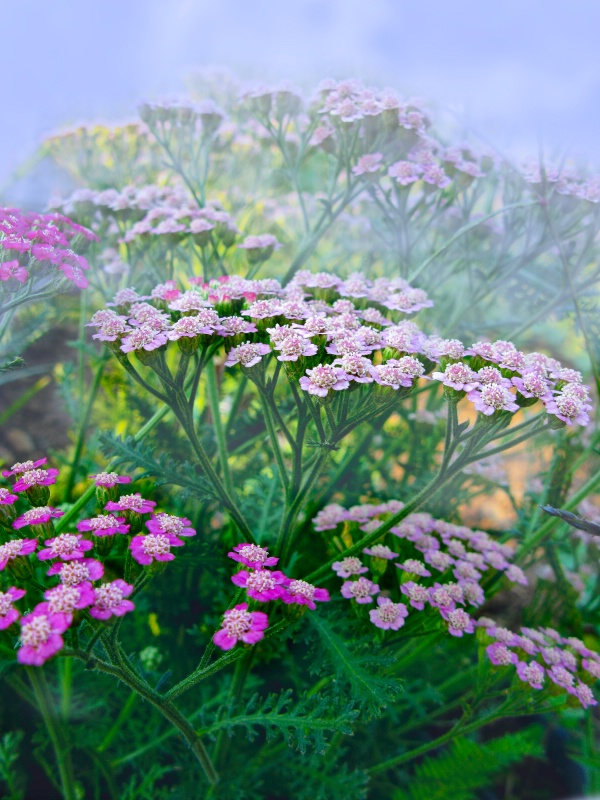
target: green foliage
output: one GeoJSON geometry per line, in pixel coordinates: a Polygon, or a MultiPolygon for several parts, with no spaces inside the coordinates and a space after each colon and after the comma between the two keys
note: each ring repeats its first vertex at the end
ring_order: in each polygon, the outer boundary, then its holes
{"type": "Polygon", "coordinates": [[[393,800],[446,800],[450,796],[455,800],[476,800],[479,790],[491,785],[496,775],[528,757],[543,758],[543,749],[540,743],[540,732],[535,726],[517,733],[509,734],[481,743],[465,738],[455,739],[447,751],[440,755],[427,758],[417,766],[407,789],[396,791],[393,795],[393,800]]]}
{"type": "Polygon", "coordinates": [[[7,794],[2,795],[8,800],[22,800],[25,792],[21,785],[22,783],[17,771],[16,764],[19,757],[20,748],[24,735],[23,731],[12,731],[4,734],[0,740],[0,778],[6,785],[7,794]]]}

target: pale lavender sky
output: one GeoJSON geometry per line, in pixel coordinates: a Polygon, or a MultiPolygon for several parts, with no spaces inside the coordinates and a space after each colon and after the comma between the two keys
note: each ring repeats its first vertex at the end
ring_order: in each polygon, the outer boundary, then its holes
{"type": "Polygon", "coordinates": [[[182,92],[185,76],[195,65],[224,65],[245,77],[268,80],[288,78],[307,86],[325,76],[353,76],[424,97],[451,111],[476,132],[505,151],[537,156],[540,140],[548,152],[562,151],[596,164],[600,163],[600,61],[597,38],[600,27],[600,2],[592,0],[505,0],[493,4],[474,0],[198,0],[23,0],[2,4],[2,45],[0,52],[3,122],[0,152],[0,185],[5,187],[13,170],[33,152],[45,133],[74,122],[131,118],[140,98],[182,92]]]}

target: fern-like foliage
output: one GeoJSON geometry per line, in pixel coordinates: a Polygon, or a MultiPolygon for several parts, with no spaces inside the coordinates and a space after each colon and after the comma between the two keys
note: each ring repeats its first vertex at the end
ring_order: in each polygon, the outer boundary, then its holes
{"type": "Polygon", "coordinates": [[[490,785],[497,774],[526,757],[543,758],[543,751],[539,730],[534,726],[523,731],[507,734],[482,744],[466,738],[456,739],[447,751],[438,756],[427,758],[418,765],[407,789],[395,791],[392,800],[446,800],[450,796],[455,800],[475,800],[478,790],[490,785]]]}
{"type": "Polygon", "coordinates": [[[332,623],[322,614],[312,614],[309,618],[313,628],[317,631],[320,645],[317,657],[313,660],[313,664],[318,665],[321,675],[323,662],[329,664],[336,677],[336,688],[341,693],[350,688],[350,695],[367,718],[379,716],[384,708],[396,698],[402,689],[400,679],[388,671],[393,663],[393,656],[385,656],[380,652],[374,652],[372,638],[362,640],[354,638],[350,646],[348,638],[336,633],[332,623]]]}
{"type": "Polygon", "coordinates": [[[304,753],[309,746],[320,752],[324,752],[326,748],[326,733],[335,733],[352,734],[352,726],[358,713],[350,707],[332,712],[328,703],[322,698],[304,698],[294,703],[291,690],[287,690],[278,695],[270,693],[265,699],[255,693],[242,711],[231,705],[221,707],[211,723],[199,729],[199,734],[215,734],[222,730],[231,730],[244,727],[247,739],[252,740],[261,732],[265,733],[268,740],[282,735],[290,746],[304,753]]]}
{"type": "Polygon", "coordinates": [[[130,436],[123,438],[109,432],[100,435],[100,447],[104,455],[113,460],[113,464],[116,469],[130,470],[141,469],[142,473],[138,478],[151,477],[157,485],[171,484],[182,487],[186,495],[205,498],[216,498],[215,494],[211,484],[202,477],[197,475],[195,466],[187,462],[177,462],[164,453],[156,457],[152,447],[145,441],[136,442],[134,438],[130,436]]]}

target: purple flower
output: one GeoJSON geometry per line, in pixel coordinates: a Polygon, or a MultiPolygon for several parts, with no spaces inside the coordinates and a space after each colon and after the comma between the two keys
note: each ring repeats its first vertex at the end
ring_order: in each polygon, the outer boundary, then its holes
{"type": "Polygon", "coordinates": [[[152,516],[151,519],[146,522],[146,526],[150,532],[155,534],[166,533],[178,536],[190,537],[196,535],[196,531],[191,527],[191,520],[162,512],[152,516]]]}
{"type": "Polygon", "coordinates": [[[162,562],[174,560],[175,556],[170,551],[171,547],[176,546],[182,546],[185,544],[176,535],[165,533],[159,534],[151,534],[134,536],[129,545],[134,559],[139,563],[143,565],[150,565],[154,560],[162,562]]]}
{"type": "Polygon", "coordinates": [[[552,681],[554,683],[570,692],[574,688],[575,680],[574,675],[562,666],[558,664],[554,664],[548,671],[548,676],[552,681]]]}
{"type": "Polygon", "coordinates": [[[165,331],[159,331],[147,324],[136,328],[123,337],[120,349],[122,352],[127,353],[138,350],[152,351],[168,343],[168,339],[165,331]]]}
{"type": "Polygon", "coordinates": [[[548,414],[553,415],[564,422],[568,425],[572,425],[575,423],[585,426],[589,423],[589,416],[587,412],[587,404],[571,394],[565,393],[561,393],[554,398],[545,402],[545,407],[548,414]]]}
{"type": "Polygon", "coordinates": [[[18,499],[18,495],[11,494],[11,492],[5,488],[0,488],[0,505],[11,505],[18,499]]]}
{"type": "Polygon", "coordinates": [[[425,602],[429,602],[429,593],[427,588],[412,581],[409,581],[401,585],[401,592],[409,598],[410,604],[412,606],[418,610],[424,610],[425,602]]]}
{"type": "Polygon", "coordinates": [[[378,172],[381,168],[382,164],[381,163],[383,157],[381,153],[375,153],[371,154],[366,154],[360,157],[356,165],[352,169],[352,173],[356,176],[372,174],[378,172]]]}
{"type": "Polygon", "coordinates": [[[95,598],[94,603],[89,612],[91,616],[97,619],[104,620],[109,619],[112,615],[120,617],[130,611],[134,610],[135,606],[133,602],[126,599],[132,592],[134,587],[120,579],[118,579],[110,583],[104,583],[94,589],[95,598]]]}
{"type": "Polygon", "coordinates": [[[336,368],[330,365],[325,364],[306,370],[306,376],[301,377],[299,381],[300,387],[310,394],[322,397],[326,397],[330,389],[337,391],[347,389],[350,385],[348,377],[342,369],[336,368]]]}
{"type": "Polygon", "coordinates": [[[431,572],[427,570],[424,564],[416,559],[407,559],[402,563],[397,563],[396,567],[406,572],[423,577],[427,577],[431,576],[431,572]]]}
{"type": "Polygon", "coordinates": [[[372,603],[373,599],[372,595],[377,594],[380,590],[379,586],[367,578],[361,577],[355,581],[346,581],[341,588],[341,593],[344,598],[349,599],[355,599],[360,604],[372,603]]]}
{"type": "Polygon", "coordinates": [[[242,367],[249,368],[259,363],[264,355],[271,352],[271,348],[266,344],[260,344],[246,343],[230,349],[227,358],[225,362],[225,366],[233,366],[239,363],[242,367]]]}
{"type": "Polygon", "coordinates": [[[17,540],[12,540],[0,546],[0,572],[5,568],[9,560],[12,560],[19,556],[24,556],[34,552],[37,547],[37,539],[19,539],[17,540]]]}
{"type": "Polygon", "coordinates": [[[578,699],[583,707],[594,706],[599,704],[595,699],[591,690],[586,684],[579,683],[569,692],[578,699]]]}
{"type": "Polygon", "coordinates": [[[332,366],[341,368],[345,375],[349,380],[361,383],[372,383],[374,379],[373,366],[369,359],[357,354],[348,354],[334,361],[332,366]]]}
{"type": "Polygon", "coordinates": [[[100,515],[93,518],[81,520],[76,526],[79,531],[90,532],[99,537],[113,535],[118,533],[125,534],[129,532],[130,527],[125,521],[125,517],[117,517],[110,514],[100,515]]]}
{"type": "Polygon", "coordinates": [[[228,552],[228,557],[253,569],[258,570],[276,565],[279,559],[268,555],[268,550],[257,545],[248,543],[243,543],[235,546],[232,552],[228,552]]]}
{"type": "Polygon", "coordinates": [[[445,610],[453,610],[455,607],[455,602],[452,596],[445,586],[436,582],[433,587],[429,587],[429,601],[432,606],[445,610]]]}
{"type": "Polygon", "coordinates": [[[504,644],[499,642],[496,642],[486,647],[486,652],[491,662],[495,665],[507,666],[511,664],[516,664],[519,660],[517,655],[513,652],[504,644]]]}
{"type": "MultiPolygon", "coordinates": [[[[377,544],[369,548],[364,548],[363,553],[376,558],[380,558],[388,560],[398,557],[398,554],[392,551],[387,545],[377,544]]],[[[339,577],[350,577],[347,575],[342,575],[338,572],[339,577]]]]}
{"type": "Polygon", "coordinates": [[[368,568],[364,566],[358,557],[345,557],[342,561],[333,563],[332,568],[336,573],[337,576],[343,578],[347,578],[353,575],[359,575],[368,572],[368,568]]]}
{"type": "Polygon", "coordinates": [[[505,574],[509,581],[523,585],[527,586],[528,582],[527,578],[525,574],[521,568],[515,565],[511,565],[505,570],[505,574]]]}
{"type": "Polygon", "coordinates": [[[222,627],[213,637],[213,642],[223,650],[231,650],[239,640],[251,646],[264,637],[264,631],[268,626],[268,616],[262,611],[248,612],[248,603],[242,603],[229,610],[225,611],[222,627]]]}
{"type": "Polygon", "coordinates": [[[291,579],[286,577],[283,584],[285,588],[281,595],[280,599],[287,604],[296,603],[294,604],[306,605],[313,610],[317,609],[314,601],[330,601],[329,592],[325,589],[317,587],[303,580],[299,580],[291,579]]]}
{"type": "Polygon", "coordinates": [[[464,633],[474,633],[474,623],[471,617],[463,609],[456,609],[450,610],[442,608],[440,610],[441,615],[448,624],[448,630],[451,635],[458,637],[462,637],[464,633]]]}
{"type": "Polygon", "coordinates": [[[25,526],[32,525],[38,525],[46,523],[52,518],[56,518],[61,516],[65,513],[58,509],[46,506],[42,506],[40,507],[32,508],[16,519],[12,524],[15,529],[19,529],[25,526]]]}
{"type": "Polygon", "coordinates": [[[459,391],[469,392],[477,387],[478,384],[477,375],[466,363],[459,362],[446,365],[444,372],[433,372],[431,378],[435,380],[440,381],[446,386],[459,391]]]}
{"type": "Polygon", "coordinates": [[[73,585],[61,584],[45,592],[44,596],[48,602],[48,608],[51,614],[60,613],[67,615],[71,624],[73,610],[86,608],[92,604],[95,596],[94,591],[89,581],[85,581],[79,584],[73,585]]]}
{"type": "Polygon", "coordinates": [[[447,570],[455,561],[450,555],[437,549],[424,551],[424,558],[425,562],[437,570],[443,572],[447,570]]]}
{"type": "Polygon", "coordinates": [[[102,472],[88,477],[95,482],[95,485],[100,487],[111,488],[118,484],[125,484],[131,482],[131,477],[125,476],[121,476],[114,472],[102,472]]]}
{"type": "Polygon", "coordinates": [[[520,377],[512,377],[512,383],[523,397],[528,398],[540,398],[546,400],[552,400],[550,385],[546,378],[538,372],[531,371],[525,373],[520,377]]]}
{"type": "Polygon", "coordinates": [[[0,630],[4,630],[16,621],[20,617],[20,612],[13,607],[13,603],[25,596],[26,592],[22,589],[14,587],[10,587],[6,592],[0,592],[0,630]]]}
{"type": "Polygon", "coordinates": [[[408,161],[398,161],[390,166],[388,169],[388,175],[393,178],[402,186],[407,186],[419,180],[421,174],[423,169],[419,164],[408,161]]]}
{"type": "Polygon", "coordinates": [[[600,680],[600,660],[592,659],[587,659],[583,658],[581,663],[583,668],[591,675],[598,680],[600,680]]]}
{"type": "Polygon", "coordinates": [[[380,596],[377,598],[378,608],[370,610],[369,614],[371,622],[378,627],[385,630],[389,629],[394,630],[398,630],[404,625],[405,619],[408,615],[408,608],[402,603],[393,603],[389,598],[380,596]]]}
{"type": "Polygon", "coordinates": [[[46,486],[54,484],[59,473],[59,470],[51,468],[47,470],[39,469],[34,469],[23,472],[15,483],[13,489],[18,492],[25,491],[35,485],[46,486]]]}
{"type": "Polygon", "coordinates": [[[47,458],[43,458],[35,461],[16,462],[9,471],[3,469],[2,474],[4,477],[8,477],[26,472],[47,463],[47,458]]]}
{"type": "Polygon", "coordinates": [[[64,561],[84,558],[84,552],[89,550],[93,547],[92,542],[83,539],[82,534],[61,534],[56,537],[45,541],[47,548],[40,550],[37,555],[40,560],[46,560],[59,558],[64,561]]]}
{"type": "Polygon", "coordinates": [[[529,683],[532,688],[542,690],[545,676],[545,669],[535,661],[525,662],[519,661],[517,664],[517,674],[522,681],[529,683]]]}
{"type": "Polygon", "coordinates": [[[282,584],[286,582],[286,577],[281,571],[260,570],[249,572],[244,569],[232,576],[231,580],[235,585],[246,588],[249,597],[264,602],[281,598],[282,594],[282,584]]]}
{"type": "Polygon", "coordinates": [[[40,666],[49,658],[56,654],[65,645],[61,635],[69,626],[70,621],[67,615],[60,613],[54,614],[50,612],[48,603],[41,603],[29,614],[21,618],[20,622],[21,628],[20,640],[21,646],[17,654],[18,663],[36,666],[40,666]]]}
{"type": "Polygon", "coordinates": [[[467,397],[473,403],[476,410],[488,417],[497,411],[504,410],[515,412],[519,410],[518,404],[514,401],[515,397],[509,390],[502,386],[497,384],[486,384],[481,389],[477,389],[468,392],[467,397]]]}
{"type": "Polygon", "coordinates": [[[156,502],[142,498],[141,493],[137,493],[129,495],[123,495],[117,502],[109,501],[105,506],[105,510],[112,511],[129,511],[141,514],[151,513],[156,505],[156,502]]]}
{"type": "Polygon", "coordinates": [[[58,561],[51,566],[47,573],[48,576],[58,574],[62,583],[68,586],[77,586],[82,583],[97,580],[103,576],[104,572],[104,567],[100,562],[94,559],[84,559],[62,562],[58,561]]]}

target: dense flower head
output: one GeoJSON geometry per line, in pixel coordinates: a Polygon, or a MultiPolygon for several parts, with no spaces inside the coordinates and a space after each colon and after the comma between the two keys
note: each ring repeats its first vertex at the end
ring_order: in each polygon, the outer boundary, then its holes
{"type": "Polygon", "coordinates": [[[56,518],[61,516],[65,513],[61,510],[46,506],[41,506],[30,509],[16,519],[11,525],[16,529],[26,526],[43,524],[47,522],[52,518],[56,518]]]}
{"type": "Polygon", "coordinates": [[[251,645],[264,638],[264,631],[268,626],[268,618],[266,614],[259,611],[249,612],[247,603],[237,604],[233,609],[225,611],[222,627],[213,637],[213,642],[223,650],[231,650],[239,640],[251,645]]]}
{"type": "Polygon", "coordinates": [[[28,555],[36,550],[37,546],[37,539],[19,539],[12,540],[4,544],[0,545],[0,571],[4,569],[9,561],[11,561],[20,556],[28,555]]]}
{"type": "Polygon", "coordinates": [[[58,469],[41,469],[35,468],[21,473],[18,480],[14,484],[13,489],[18,492],[25,491],[35,486],[46,486],[54,484],[59,473],[58,469]]]}
{"type": "Polygon", "coordinates": [[[41,603],[29,614],[20,619],[21,630],[20,636],[21,646],[16,654],[19,663],[28,665],[41,666],[46,660],[54,655],[64,647],[64,641],[61,635],[69,627],[70,619],[68,615],[63,613],[51,613],[48,603],[41,603]]]}
{"type": "Polygon", "coordinates": [[[0,505],[12,505],[18,498],[18,496],[13,494],[6,488],[0,487],[0,505]]]}
{"type": "Polygon", "coordinates": [[[94,601],[89,613],[93,617],[97,619],[104,620],[108,619],[112,616],[119,617],[130,611],[133,611],[135,607],[134,603],[126,598],[133,592],[134,587],[120,579],[108,583],[104,583],[94,588],[94,601]]]}
{"type": "Polygon", "coordinates": [[[26,592],[22,589],[12,586],[5,592],[0,592],[0,630],[4,630],[14,623],[19,618],[20,614],[19,610],[15,608],[13,604],[18,600],[25,596],[26,592]]]}
{"type": "Polygon", "coordinates": [[[102,472],[90,476],[90,479],[93,480],[96,486],[107,488],[111,488],[119,484],[130,483],[132,479],[128,476],[121,476],[115,472],[102,472]]]}
{"type": "Polygon", "coordinates": [[[125,518],[116,516],[109,514],[99,515],[93,518],[85,519],[78,522],[76,526],[79,531],[90,532],[99,537],[113,535],[118,533],[125,534],[129,532],[130,526],[125,523],[125,518]]]}
{"type": "Polygon", "coordinates": [[[83,558],[85,552],[92,548],[92,542],[83,539],[82,534],[72,534],[64,533],[45,541],[46,548],[42,549],[37,553],[39,560],[58,559],[65,561],[83,558]]]}
{"type": "Polygon", "coordinates": [[[117,501],[110,501],[105,505],[105,509],[109,511],[127,511],[141,514],[152,513],[155,506],[156,502],[148,500],[142,497],[139,492],[128,495],[124,495],[117,501]]]}
{"type": "Polygon", "coordinates": [[[180,517],[162,512],[153,515],[145,524],[149,531],[154,534],[167,533],[187,537],[196,535],[196,531],[191,527],[191,522],[189,519],[180,517]]]}
{"type": "Polygon", "coordinates": [[[269,556],[267,549],[254,544],[247,543],[243,543],[235,546],[232,551],[228,553],[228,557],[256,570],[276,565],[279,559],[277,557],[269,556]]]}
{"type": "Polygon", "coordinates": [[[364,566],[358,557],[345,557],[342,561],[332,563],[332,569],[337,573],[338,577],[347,578],[353,575],[359,575],[368,572],[368,568],[364,566]]]}
{"type": "Polygon", "coordinates": [[[62,583],[55,587],[45,592],[44,596],[47,601],[49,610],[51,614],[58,613],[62,613],[70,616],[75,609],[81,609],[89,607],[94,601],[95,594],[90,582],[85,581],[76,585],[70,585],[62,583]]]}
{"type": "Polygon", "coordinates": [[[286,578],[283,582],[284,589],[281,593],[280,599],[287,604],[294,604],[305,605],[312,610],[316,609],[315,601],[325,602],[330,600],[329,592],[325,589],[317,587],[303,580],[286,578]]]}
{"type": "Polygon", "coordinates": [[[9,477],[13,475],[18,475],[37,468],[47,463],[47,458],[44,458],[36,460],[30,460],[13,464],[10,470],[3,470],[1,474],[5,477],[9,477]]]}
{"type": "Polygon", "coordinates": [[[348,599],[355,599],[357,603],[362,604],[373,602],[373,595],[377,594],[380,590],[378,585],[366,578],[361,577],[354,581],[347,581],[342,585],[341,590],[342,596],[348,599]]]}
{"type": "Polygon", "coordinates": [[[94,559],[84,558],[65,562],[57,561],[51,566],[47,573],[47,576],[58,575],[62,583],[69,586],[76,586],[85,582],[97,580],[103,576],[104,572],[104,566],[98,561],[94,559]]]}
{"type": "Polygon", "coordinates": [[[265,569],[250,571],[242,570],[232,576],[231,580],[236,585],[245,588],[249,597],[255,600],[263,602],[279,599],[282,597],[282,593],[283,585],[286,579],[283,573],[279,571],[272,571],[265,569]]]}
{"type": "Polygon", "coordinates": [[[380,595],[377,599],[378,607],[369,611],[369,616],[372,623],[376,626],[384,630],[398,630],[405,624],[405,619],[408,615],[408,611],[406,607],[403,603],[394,603],[388,598],[380,595]]]}
{"type": "Polygon", "coordinates": [[[176,535],[168,533],[152,533],[145,535],[140,535],[134,536],[130,543],[130,548],[133,558],[139,563],[143,565],[149,565],[155,560],[161,562],[174,560],[175,556],[171,551],[171,547],[183,546],[184,542],[179,539],[176,535]]]}

